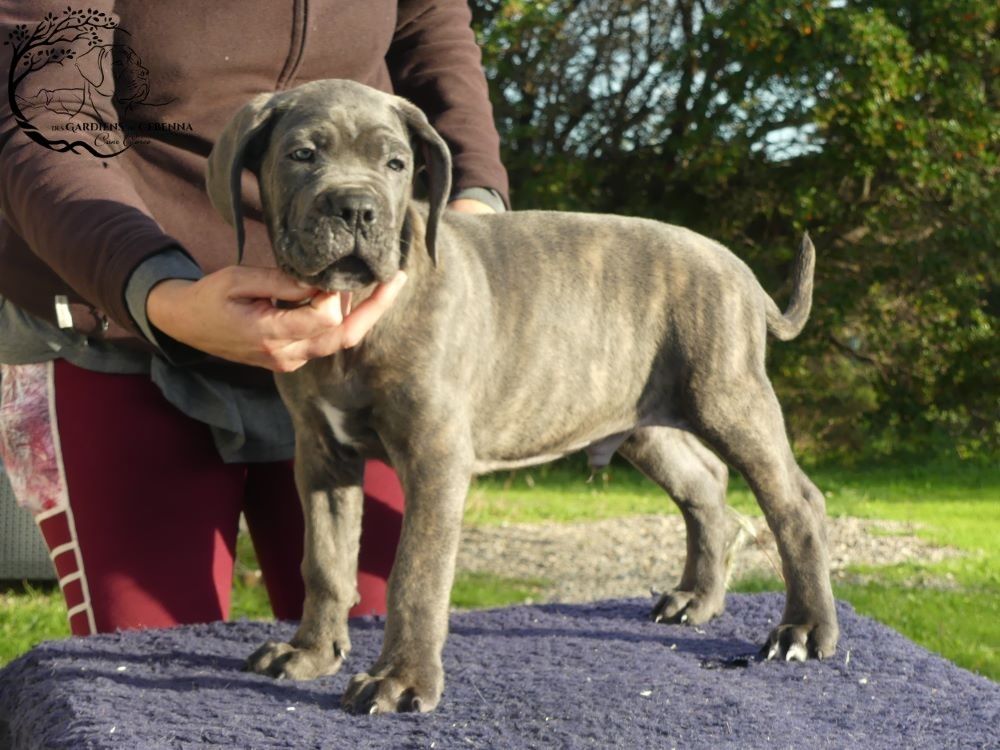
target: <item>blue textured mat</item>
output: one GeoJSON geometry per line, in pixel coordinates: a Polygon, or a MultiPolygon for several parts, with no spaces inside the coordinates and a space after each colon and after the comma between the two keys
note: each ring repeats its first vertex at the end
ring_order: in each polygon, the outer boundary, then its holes
{"type": "Polygon", "coordinates": [[[627,600],[581,605],[542,605],[453,614],[445,661],[448,683],[439,709],[430,715],[350,716],[337,707],[349,676],[371,664],[381,642],[381,623],[359,620],[353,629],[354,650],[342,674],[306,683],[279,682],[240,671],[244,657],[268,637],[286,638],[294,631],[290,623],[222,623],[44,643],[0,671],[0,746],[18,748],[445,748],[722,748],[996,748],[1000,742],[1000,685],[967,672],[917,646],[891,630],[839,604],[843,636],[836,656],[824,662],[771,663],[746,660],[781,613],[781,595],[729,595],[727,613],[703,628],[659,625],[646,620],[651,601],[627,600]]]}

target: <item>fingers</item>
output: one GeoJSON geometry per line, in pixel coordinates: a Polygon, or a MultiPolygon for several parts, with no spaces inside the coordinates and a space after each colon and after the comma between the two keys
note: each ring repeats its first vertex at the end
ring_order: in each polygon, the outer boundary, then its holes
{"type": "Polygon", "coordinates": [[[343,302],[344,298],[350,296],[350,292],[320,292],[311,299],[309,306],[320,316],[322,320],[326,320],[335,325],[340,325],[343,321],[345,315],[343,302]]]}
{"type": "Polygon", "coordinates": [[[489,214],[496,213],[494,208],[478,200],[469,198],[459,198],[449,203],[448,207],[452,210],[462,213],[483,214],[489,214]]]}
{"type": "Polygon", "coordinates": [[[269,299],[297,303],[304,301],[316,294],[316,288],[291,278],[276,268],[266,268],[247,266],[234,266],[223,270],[229,274],[227,293],[230,299],[269,299]]]}
{"type": "Polygon", "coordinates": [[[311,359],[332,354],[344,348],[356,346],[393,302],[407,279],[402,271],[389,281],[377,286],[369,298],[354,307],[351,292],[324,292],[289,278],[276,269],[240,266],[222,269],[193,282],[169,280],[155,286],[147,301],[147,312],[151,322],[168,335],[195,348],[223,358],[280,372],[293,371],[311,359]],[[276,307],[273,300],[289,301],[290,306],[276,307]]]}
{"type": "Polygon", "coordinates": [[[323,356],[339,349],[355,346],[391,305],[406,281],[406,274],[401,271],[388,282],[378,285],[370,296],[354,308],[352,292],[320,292],[315,294],[309,304],[289,309],[273,310],[261,324],[268,337],[302,340],[310,340],[322,350],[324,346],[337,346],[334,350],[321,352],[311,356],[323,356]],[[316,341],[320,336],[323,343],[316,341]],[[340,331],[337,335],[333,335],[336,330],[340,331]]]}
{"type": "MultiPolygon", "coordinates": [[[[357,346],[392,304],[407,281],[406,274],[401,271],[389,281],[378,285],[371,295],[352,309],[350,300],[345,303],[349,312],[340,324],[326,329],[320,333],[304,340],[292,342],[283,353],[289,358],[300,362],[300,366],[310,359],[330,355],[341,350],[357,346]]],[[[344,298],[348,293],[341,292],[339,300],[330,300],[321,304],[332,306],[345,304],[344,298]]],[[[284,313],[305,312],[305,308],[301,308],[284,313]]]]}
{"type": "Polygon", "coordinates": [[[406,282],[407,278],[406,274],[401,271],[388,282],[379,285],[369,297],[352,309],[348,307],[349,312],[339,330],[342,332],[344,348],[350,348],[357,345],[365,335],[392,304],[406,282]]]}

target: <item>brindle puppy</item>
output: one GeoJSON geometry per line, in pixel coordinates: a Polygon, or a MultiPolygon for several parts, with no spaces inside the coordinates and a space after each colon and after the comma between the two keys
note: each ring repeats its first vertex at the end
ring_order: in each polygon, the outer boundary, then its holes
{"type": "Polygon", "coordinates": [[[276,676],[306,679],[338,671],[350,648],[347,614],[355,600],[364,457],[386,458],[400,474],[408,503],[390,588],[383,652],[368,672],[354,676],[342,700],[347,709],[366,712],[431,710],[443,692],[442,654],[464,502],[472,475],[547,461],[584,448],[600,466],[617,450],[669,493],[685,514],[688,556],[682,579],[654,608],[655,620],[702,622],[723,610],[726,549],[735,529],[724,509],[726,467],[699,439],[745,475],[778,542],[787,586],[786,610],[764,646],[766,656],[796,659],[833,654],[839,634],[829,576],[823,496],[798,467],[787,440],[781,410],[764,369],[767,334],[786,341],[800,332],[811,306],[814,249],[806,237],[796,263],[792,300],[784,316],[744,263],[721,245],[685,229],[643,219],[569,213],[519,212],[478,217],[444,211],[450,188],[449,149],[413,104],[348,81],[323,81],[256,98],[234,117],[210,156],[208,187],[214,204],[243,237],[240,184],[243,167],[256,171],[277,265],[291,276],[328,290],[352,290],[359,299],[403,268],[410,278],[394,305],[360,345],[276,378],[297,432],[296,474],[306,520],[304,574],[307,592],[302,623],[290,643],[267,643],[249,658],[250,669],[276,676]],[[418,146],[429,172],[430,206],[410,201],[418,146]]]}

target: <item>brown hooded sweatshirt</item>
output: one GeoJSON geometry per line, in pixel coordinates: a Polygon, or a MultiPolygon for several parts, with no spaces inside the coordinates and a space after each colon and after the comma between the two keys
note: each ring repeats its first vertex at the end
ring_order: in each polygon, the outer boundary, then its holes
{"type": "MultiPolygon", "coordinates": [[[[422,107],[453,150],[455,189],[490,188],[507,201],[507,184],[467,4],[453,0],[219,0],[18,2],[0,1],[1,72],[0,116],[0,296],[36,317],[100,340],[135,343],[145,341],[124,294],[133,272],[151,256],[180,248],[207,274],[235,262],[233,231],[210,206],[203,184],[207,155],[227,120],[257,93],[286,89],[317,78],[348,78],[407,97],[422,107]]],[[[247,265],[273,266],[256,187],[247,192],[247,265]]]]}

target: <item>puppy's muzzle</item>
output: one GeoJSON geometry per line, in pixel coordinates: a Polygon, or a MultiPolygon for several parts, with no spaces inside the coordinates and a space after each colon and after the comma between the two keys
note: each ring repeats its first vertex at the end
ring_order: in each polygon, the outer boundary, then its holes
{"type": "Polygon", "coordinates": [[[391,213],[372,191],[356,187],[326,188],[312,198],[302,220],[289,222],[292,228],[284,234],[276,247],[280,267],[288,273],[320,288],[349,290],[388,278],[396,269],[386,267],[395,238],[391,213]]]}
{"type": "Polygon", "coordinates": [[[356,240],[368,238],[377,227],[379,220],[379,211],[373,196],[365,192],[357,191],[331,191],[324,192],[318,199],[317,209],[326,216],[343,221],[347,228],[354,236],[356,240]]]}

